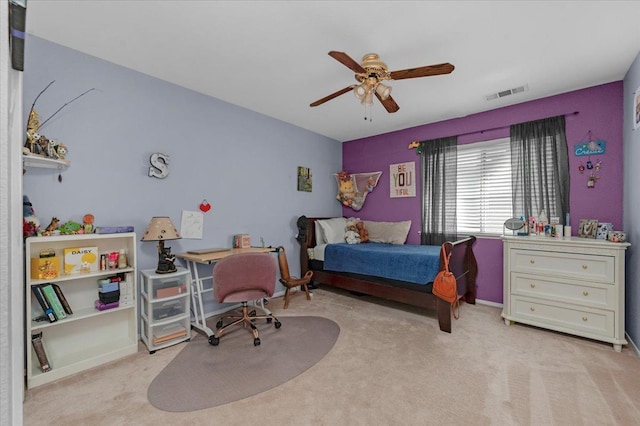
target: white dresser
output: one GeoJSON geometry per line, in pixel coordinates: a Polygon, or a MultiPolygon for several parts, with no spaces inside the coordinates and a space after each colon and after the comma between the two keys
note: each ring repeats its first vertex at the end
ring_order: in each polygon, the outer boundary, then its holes
{"type": "Polygon", "coordinates": [[[614,243],[601,239],[533,237],[515,237],[507,236],[502,238],[504,253],[504,306],[502,316],[508,326],[513,321],[611,343],[616,351],[621,351],[622,345],[628,343],[625,338],[625,253],[628,243],[614,243]]]}

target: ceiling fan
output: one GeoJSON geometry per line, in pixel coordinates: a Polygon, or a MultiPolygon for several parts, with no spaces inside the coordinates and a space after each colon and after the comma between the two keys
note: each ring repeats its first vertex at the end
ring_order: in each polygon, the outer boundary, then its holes
{"type": "Polygon", "coordinates": [[[350,91],[360,100],[363,105],[372,105],[374,94],[389,113],[397,112],[400,108],[390,95],[391,87],[381,82],[385,80],[396,80],[429,76],[448,74],[454,70],[454,66],[449,63],[444,63],[389,72],[385,63],[381,61],[379,55],[375,53],[369,53],[363,56],[361,64],[357,62],[344,52],[330,51],[329,55],[356,73],[355,78],[359,84],[350,85],[310,104],[311,108],[320,105],[350,91]]]}

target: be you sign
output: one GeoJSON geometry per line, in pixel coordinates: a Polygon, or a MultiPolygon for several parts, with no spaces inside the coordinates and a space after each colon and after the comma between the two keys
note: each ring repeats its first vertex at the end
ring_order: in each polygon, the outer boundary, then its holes
{"type": "Polygon", "coordinates": [[[394,164],[390,165],[390,198],[411,197],[416,197],[415,176],[415,162],[409,162],[407,163],[394,164]]]}

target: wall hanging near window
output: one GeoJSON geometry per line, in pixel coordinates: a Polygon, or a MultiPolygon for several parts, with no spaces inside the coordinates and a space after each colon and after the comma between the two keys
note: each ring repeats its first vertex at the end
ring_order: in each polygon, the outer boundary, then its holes
{"type": "Polygon", "coordinates": [[[338,188],[338,194],[336,197],[343,205],[351,208],[356,211],[361,209],[365,201],[367,195],[376,187],[382,172],[375,172],[350,174],[343,170],[339,173],[332,175],[335,177],[338,188]]]}
{"type": "Polygon", "coordinates": [[[390,165],[390,198],[415,197],[416,195],[415,170],[415,162],[394,164],[390,165]]]}
{"type": "Polygon", "coordinates": [[[578,167],[580,174],[587,174],[587,188],[594,188],[596,182],[601,177],[600,173],[602,166],[602,161],[598,158],[594,159],[595,163],[591,158],[592,155],[601,155],[605,153],[606,149],[606,143],[603,139],[594,138],[594,137],[590,130],[582,139],[584,140],[574,145],[574,154],[579,157],[583,156],[587,156],[587,161],[584,163],[581,161],[578,167]]]}

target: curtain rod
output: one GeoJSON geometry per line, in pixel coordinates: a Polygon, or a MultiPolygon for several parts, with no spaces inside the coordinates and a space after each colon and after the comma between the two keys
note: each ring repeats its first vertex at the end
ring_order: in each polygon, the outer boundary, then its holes
{"type": "MultiPolygon", "coordinates": [[[[482,133],[495,130],[498,130],[510,127],[512,125],[503,125],[505,126],[501,126],[487,129],[479,130],[472,131],[459,134],[456,136],[461,136],[468,135],[476,133],[482,133]]],[[[409,149],[417,148],[419,146],[420,142],[414,140],[414,141],[410,142],[408,146],[408,150],[409,149]]],[[[562,115],[566,116],[570,116],[579,114],[579,111],[574,111],[574,112],[562,114],[562,115]]],[[[546,117],[549,118],[551,117],[546,117]]],[[[534,121],[536,120],[531,120],[534,121]]]]}

